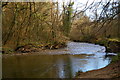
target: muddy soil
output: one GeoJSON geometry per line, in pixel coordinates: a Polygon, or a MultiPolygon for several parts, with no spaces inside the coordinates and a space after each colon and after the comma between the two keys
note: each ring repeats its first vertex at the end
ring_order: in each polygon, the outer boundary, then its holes
{"type": "Polygon", "coordinates": [[[120,80],[120,60],[115,62],[114,62],[103,68],[96,70],[88,71],[83,73],[79,73],[79,77],[78,75],[77,78],[110,78],[120,80]]]}

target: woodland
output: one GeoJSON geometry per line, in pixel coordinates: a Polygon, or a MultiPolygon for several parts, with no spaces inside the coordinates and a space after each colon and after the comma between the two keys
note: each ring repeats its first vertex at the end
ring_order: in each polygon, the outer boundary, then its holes
{"type": "Polygon", "coordinates": [[[109,0],[108,2],[100,1],[102,2],[95,2],[93,1],[88,7],[86,2],[86,4],[82,10],[73,9],[74,3],[75,2],[69,1],[66,5],[63,1],[62,9],[60,10],[58,2],[9,2],[3,2],[2,5],[2,41],[3,51],[5,51],[5,53],[10,53],[14,51],[19,47],[30,44],[38,47],[45,46],[49,46],[46,48],[52,49],[62,47],[66,46],[65,45],[66,41],[70,40],[75,41],[89,42],[102,44],[106,45],[109,41],[118,41],[119,43],[120,33],[120,26],[119,28],[120,20],[120,5],[119,1],[113,1],[109,0]],[[88,10],[93,12],[93,16],[87,16],[86,13],[88,10]],[[101,7],[101,12],[98,14],[99,7],[101,7]]]}
{"type": "MultiPolygon", "coordinates": [[[[2,14],[1,12],[2,18],[2,51],[1,49],[2,54],[13,54],[17,53],[17,52],[21,54],[24,53],[38,52],[44,50],[54,50],[66,47],[68,45],[66,45],[68,41],[79,42],[83,42],[95,44],[98,44],[106,47],[106,52],[108,52],[117,53],[118,55],[113,57],[112,59],[112,63],[113,65],[119,63],[120,63],[120,11],[120,1],[118,0],[110,0],[106,1],[102,0],[99,2],[94,2],[94,1],[90,4],[89,5],[87,1],[85,5],[79,4],[81,6],[74,8],[75,2],[71,0],[70,0],[66,3],[64,2],[63,1],[61,7],[59,2],[2,2],[2,14]],[[93,14],[91,15],[87,16],[89,15],[87,14],[93,14]]],[[[78,72],[78,77],[80,77],[81,72],[78,72]]],[[[120,69],[119,65],[117,69],[118,70],[120,69]]],[[[119,78],[120,74],[116,77],[119,78]]],[[[113,70],[110,67],[109,70],[113,70]]],[[[92,74],[88,72],[88,74],[86,75],[92,74]]],[[[84,77],[84,72],[83,75],[84,77]]]]}

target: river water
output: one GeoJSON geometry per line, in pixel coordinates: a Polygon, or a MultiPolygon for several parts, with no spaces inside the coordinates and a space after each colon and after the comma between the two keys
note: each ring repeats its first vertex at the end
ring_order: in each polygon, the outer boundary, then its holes
{"type": "Polygon", "coordinates": [[[4,57],[3,58],[3,78],[71,78],[75,77],[76,72],[80,71],[85,72],[91,70],[99,69],[104,67],[108,65],[110,63],[110,59],[109,58],[105,58],[105,47],[103,46],[96,45],[87,43],[73,42],[68,42],[67,47],[63,49],[53,50],[47,50],[32,54],[24,55],[15,55],[4,57]]]}

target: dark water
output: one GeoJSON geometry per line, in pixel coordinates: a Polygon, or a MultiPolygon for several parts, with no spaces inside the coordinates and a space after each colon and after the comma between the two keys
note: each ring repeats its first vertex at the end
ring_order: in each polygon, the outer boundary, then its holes
{"type": "Polygon", "coordinates": [[[85,72],[86,71],[98,69],[104,67],[109,64],[110,60],[111,59],[107,58],[105,60],[104,55],[107,54],[103,51],[105,51],[105,47],[97,45],[85,43],[83,43],[69,42],[67,48],[58,50],[51,50],[34,54],[26,55],[19,55],[7,56],[5,59],[3,56],[3,78],[70,78],[75,76],[76,72],[81,71],[85,72]]]}

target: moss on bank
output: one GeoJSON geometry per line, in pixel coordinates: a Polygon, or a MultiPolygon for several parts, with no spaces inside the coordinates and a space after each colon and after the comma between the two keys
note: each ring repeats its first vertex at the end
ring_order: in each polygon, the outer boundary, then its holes
{"type": "Polygon", "coordinates": [[[120,39],[116,38],[99,38],[99,39],[92,41],[89,42],[93,43],[98,44],[102,46],[105,46],[106,48],[106,52],[112,52],[116,53],[120,52],[120,39]]]}
{"type": "Polygon", "coordinates": [[[113,56],[112,59],[112,63],[115,62],[120,61],[120,54],[119,52],[117,56],[113,56]]]}

